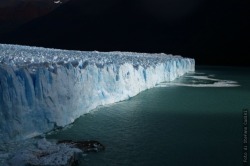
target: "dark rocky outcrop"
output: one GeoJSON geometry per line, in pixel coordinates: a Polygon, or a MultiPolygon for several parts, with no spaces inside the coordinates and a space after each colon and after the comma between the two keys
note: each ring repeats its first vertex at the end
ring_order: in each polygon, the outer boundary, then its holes
{"type": "Polygon", "coordinates": [[[105,146],[100,143],[100,142],[94,140],[82,141],[78,141],[66,140],[65,140],[58,141],[58,144],[63,144],[61,143],[73,146],[75,148],[77,148],[83,151],[84,152],[97,152],[105,150],[105,146]]]}

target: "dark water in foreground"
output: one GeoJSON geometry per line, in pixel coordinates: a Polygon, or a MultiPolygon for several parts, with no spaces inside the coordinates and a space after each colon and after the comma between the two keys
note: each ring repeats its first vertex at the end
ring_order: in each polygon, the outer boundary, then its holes
{"type": "Polygon", "coordinates": [[[90,139],[97,140],[104,144],[107,149],[103,152],[89,154],[81,160],[81,165],[87,165],[91,166],[98,165],[122,165],[126,166],[137,165],[188,166],[238,166],[242,165],[242,109],[246,108],[250,109],[250,70],[241,68],[204,67],[196,69],[196,73],[189,74],[185,76],[208,76],[213,79],[192,78],[184,77],[176,80],[177,83],[186,83],[190,86],[167,86],[154,88],[141,93],[129,100],[107,106],[103,106],[88,114],[81,117],[70,127],[47,136],[50,139],[59,139],[86,140],[90,139]],[[212,80],[215,79],[237,81],[240,87],[190,87],[192,85],[213,84],[218,80],[212,80]]]}

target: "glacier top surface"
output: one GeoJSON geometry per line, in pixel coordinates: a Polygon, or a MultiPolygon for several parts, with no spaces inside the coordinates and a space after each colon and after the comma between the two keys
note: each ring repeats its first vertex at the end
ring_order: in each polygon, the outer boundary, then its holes
{"type": "Polygon", "coordinates": [[[44,66],[48,67],[53,64],[58,64],[62,65],[63,64],[72,63],[72,65],[78,65],[83,63],[92,64],[102,65],[111,63],[120,64],[126,63],[131,63],[134,65],[141,65],[146,67],[149,66],[153,66],[158,63],[164,62],[170,59],[181,58],[183,57],[179,56],[167,55],[163,53],[155,54],[157,53],[151,54],[146,53],[124,52],[109,52],[87,51],[76,51],[68,50],[52,49],[39,47],[35,47],[15,45],[0,44],[0,63],[18,67],[24,67],[35,68],[39,67],[44,66]]]}

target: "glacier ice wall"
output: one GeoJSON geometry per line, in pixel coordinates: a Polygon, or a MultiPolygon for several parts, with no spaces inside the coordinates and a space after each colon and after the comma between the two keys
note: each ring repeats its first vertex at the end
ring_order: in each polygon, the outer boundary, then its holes
{"type": "Polygon", "coordinates": [[[171,81],[187,72],[195,70],[195,63],[194,59],[184,58],[180,56],[175,56],[163,54],[153,54],[122,52],[99,52],[73,51],[13,45],[8,45],[0,44],[0,142],[6,142],[10,140],[20,140],[32,137],[51,130],[56,127],[63,126],[72,123],[75,119],[99,105],[103,105],[120,101],[136,95],[142,91],[153,87],[158,83],[165,81],[171,81]]]}

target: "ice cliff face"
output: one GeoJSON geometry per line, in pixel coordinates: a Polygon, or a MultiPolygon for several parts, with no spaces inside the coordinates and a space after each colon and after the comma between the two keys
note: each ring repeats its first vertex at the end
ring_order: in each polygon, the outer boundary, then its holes
{"type": "Polygon", "coordinates": [[[194,71],[195,61],[192,59],[163,54],[150,54],[123,52],[94,52],[72,51],[11,45],[0,45],[0,142],[5,142],[11,140],[20,140],[41,134],[59,126],[64,126],[71,123],[77,118],[93,109],[97,106],[116,102],[127,99],[137,94],[142,91],[153,87],[158,83],[165,81],[171,81],[189,71],[194,71]]]}

